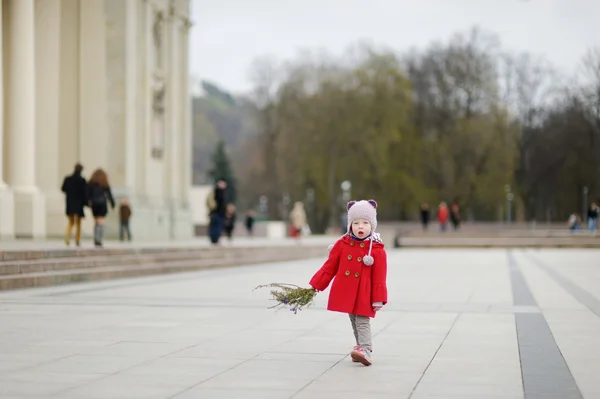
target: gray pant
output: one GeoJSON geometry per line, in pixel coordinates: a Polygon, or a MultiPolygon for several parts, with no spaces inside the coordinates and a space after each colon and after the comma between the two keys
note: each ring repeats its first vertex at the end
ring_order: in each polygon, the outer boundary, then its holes
{"type": "Polygon", "coordinates": [[[370,318],[368,317],[350,314],[349,315],[357,345],[361,346],[364,349],[372,353],[372,339],[370,322],[370,318]]]}

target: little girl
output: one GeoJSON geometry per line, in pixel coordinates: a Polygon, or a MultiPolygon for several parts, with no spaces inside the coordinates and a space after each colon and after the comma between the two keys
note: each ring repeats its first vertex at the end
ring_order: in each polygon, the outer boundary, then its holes
{"type": "Polygon", "coordinates": [[[317,291],[322,291],[326,289],[334,278],[329,297],[327,310],[349,314],[350,319],[356,341],[356,345],[351,352],[352,360],[367,366],[371,365],[372,339],[370,324],[370,318],[375,318],[375,313],[387,303],[387,258],[384,246],[375,230],[377,226],[376,212],[377,204],[374,200],[349,201],[347,205],[348,217],[348,225],[347,232],[330,247],[330,252],[327,260],[311,279],[309,284],[317,291]]]}

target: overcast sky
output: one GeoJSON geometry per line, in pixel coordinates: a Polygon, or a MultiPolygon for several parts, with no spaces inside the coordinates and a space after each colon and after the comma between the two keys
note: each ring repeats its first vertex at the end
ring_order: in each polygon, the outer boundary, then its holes
{"type": "Polygon", "coordinates": [[[242,92],[250,89],[249,69],[253,60],[268,54],[279,59],[293,58],[300,49],[325,49],[334,53],[341,53],[349,46],[363,39],[401,51],[413,47],[424,47],[433,40],[447,40],[454,32],[467,30],[477,25],[498,35],[504,48],[543,55],[566,74],[574,72],[587,48],[600,45],[600,0],[282,0],[192,0],[192,18],[194,23],[191,36],[191,74],[214,82],[228,90],[242,92]]]}

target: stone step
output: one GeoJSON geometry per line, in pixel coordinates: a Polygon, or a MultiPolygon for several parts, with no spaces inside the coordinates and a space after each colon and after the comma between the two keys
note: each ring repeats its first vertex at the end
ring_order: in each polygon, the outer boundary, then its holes
{"type": "Polygon", "coordinates": [[[600,248],[600,237],[550,237],[546,238],[538,237],[497,237],[493,238],[487,237],[415,237],[397,236],[392,246],[395,248],[460,248],[600,248]]]}
{"type": "Polygon", "coordinates": [[[120,248],[113,248],[109,249],[103,248],[87,248],[83,249],[75,248],[71,249],[67,248],[61,249],[38,249],[8,250],[0,251],[0,262],[7,261],[29,260],[59,258],[74,258],[94,256],[131,255],[138,255],[143,254],[187,252],[194,249],[201,250],[214,250],[218,248],[170,247],[142,247],[120,248]]]}
{"type": "Polygon", "coordinates": [[[138,260],[133,256],[117,255],[104,256],[108,260],[101,262],[96,251],[94,260],[88,261],[85,256],[80,259],[72,259],[68,256],[63,259],[50,259],[33,261],[29,269],[26,262],[18,266],[24,270],[32,270],[26,273],[0,274],[0,290],[8,290],[49,286],[88,281],[98,281],[112,279],[170,273],[200,270],[223,267],[231,267],[241,265],[303,259],[324,256],[323,246],[319,246],[228,248],[205,248],[201,250],[196,249],[185,251],[167,251],[157,256],[140,255],[138,260]],[[50,268],[49,265],[56,265],[62,262],[69,265],[59,269],[50,268]]]}
{"type": "Polygon", "coordinates": [[[425,238],[444,238],[448,237],[463,238],[567,238],[576,240],[596,237],[593,234],[586,231],[578,233],[574,233],[567,231],[560,231],[556,232],[548,231],[533,231],[513,232],[509,231],[503,232],[478,232],[474,231],[470,232],[461,232],[449,231],[444,233],[440,232],[414,232],[410,231],[402,232],[402,231],[398,233],[404,237],[425,238]]]}
{"type": "Polygon", "coordinates": [[[0,275],[7,275],[33,273],[74,269],[89,268],[99,267],[123,264],[142,264],[150,262],[155,262],[177,260],[212,259],[220,259],[228,256],[222,252],[209,252],[197,250],[189,250],[191,251],[164,252],[160,252],[153,254],[124,254],[97,256],[85,256],[28,260],[8,261],[0,262],[0,275]]]}
{"type": "MultiPolygon", "coordinates": [[[[255,253],[263,250],[263,247],[237,247],[233,248],[179,248],[175,250],[171,249],[133,250],[118,251],[108,250],[101,250],[81,252],[77,254],[68,253],[63,258],[52,252],[38,251],[37,255],[29,251],[24,254],[14,254],[5,258],[17,260],[0,261],[0,275],[5,275],[51,271],[125,264],[135,264],[149,262],[189,259],[218,259],[231,256],[250,256],[255,253]],[[47,258],[40,258],[44,253],[49,254],[47,258]]],[[[63,252],[59,249],[58,254],[63,252]]]]}

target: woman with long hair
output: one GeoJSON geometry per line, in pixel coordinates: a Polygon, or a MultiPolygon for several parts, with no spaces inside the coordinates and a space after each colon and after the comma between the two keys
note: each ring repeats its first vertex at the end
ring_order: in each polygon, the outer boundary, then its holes
{"type": "Polygon", "coordinates": [[[87,192],[88,204],[91,209],[95,221],[94,230],[94,245],[101,248],[102,242],[105,218],[108,212],[108,202],[110,202],[113,211],[115,207],[115,202],[112,195],[106,172],[100,168],[97,168],[90,178],[87,185],[87,192]]]}
{"type": "Polygon", "coordinates": [[[293,229],[292,231],[293,237],[300,238],[302,234],[304,229],[307,225],[307,217],[304,205],[301,201],[296,201],[289,215],[290,222],[293,229]]]}

